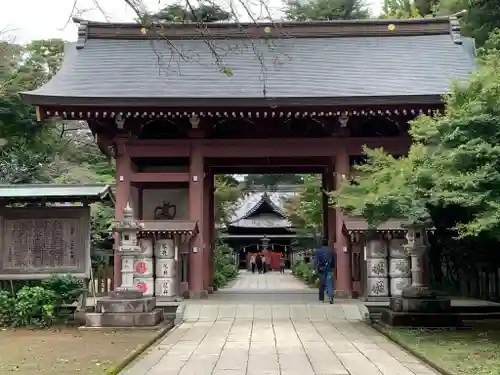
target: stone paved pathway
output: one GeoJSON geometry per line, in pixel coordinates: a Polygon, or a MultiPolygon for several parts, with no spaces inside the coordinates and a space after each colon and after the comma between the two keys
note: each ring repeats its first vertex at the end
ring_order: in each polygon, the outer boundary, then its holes
{"type": "MultiPolygon", "coordinates": [[[[125,375],[436,375],[435,372],[362,322],[363,305],[355,301],[338,301],[335,305],[321,304],[313,300],[306,302],[300,299],[301,294],[287,296],[287,302],[259,303],[259,295],[247,295],[244,302],[234,301],[234,294],[218,295],[218,302],[204,301],[189,301],[186,305],[183,323],[174,329],[156,346],[129,370],[125,371],[125,375]]],[[[242,274],[239,281],[233,284],[230,289],[238,285],[254,285],[253,280],[244,280],[248,275],[242,274]]],[[[264,285],[274,285],[275,273],[260,276],[270,279],[264,285]]],[[[284,283],[295,284],[291,275],[286,275],[284,283]]]]}
{"type": "Polygon", "coordinates": [[[247,292],[251,291],[256,292],[266,292],[270,291],[277,292],[301,292],[310,290],[310,288],[302,282],[292,276],[290,270],[286,270],[285,275],[278,272],[269,272],[265,274],[252,273],[247,271],[240,271],[239,277],[230,284],[228,288],[223,289],[223,291],[229,291],[233,293],[240,292],[247,292]]]}

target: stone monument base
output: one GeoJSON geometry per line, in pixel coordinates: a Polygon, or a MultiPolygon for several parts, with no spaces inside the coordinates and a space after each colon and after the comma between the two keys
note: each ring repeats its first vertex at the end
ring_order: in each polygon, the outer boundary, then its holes
{"type": "Polygon", "coordinates": [[[387,326],[404,327],[427,327],[431,328],[452,327],[458,327],[462,326],[462,319],[460,315],[455,313],[431,313],[409,312],[396,312],[386,308],[382,313],[380,319],[383,324],[387,326]]]}
{"type": "Polygon", "coordinates": [[[150,327],[158,325],[163,319],[163,310],[156,308],[156,299],[153,297],[143,297],[141,292],[117,289],[115,292],[111,292],[108,297],[104,297],[97,300],[95,312],[86,313],[86,326],[91,327],[119,327],[123,328],[134,327],[150,327]]]}
{"type": "Polygon", "coordinates": [[[451,313],[451,302],[449,299],[439,298],[435,293],[424,287],[417,287],[409,286],[403,290],[402,296],[390,298],[389,303],[389,309],[382,311],[381,320],[384,324],[391,326],[435,327],[455,327],[463,325],[460,315],[451,313]]]}

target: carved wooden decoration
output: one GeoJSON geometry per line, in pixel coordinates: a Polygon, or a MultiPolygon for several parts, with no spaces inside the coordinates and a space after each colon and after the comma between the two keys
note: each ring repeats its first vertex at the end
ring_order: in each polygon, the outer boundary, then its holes
{"type": "Polygon", "coordinates": [[[155,220],[171,220],[175,219],[176,213],[176,205],[174,205],[169,202],[163,202],[163,204],[157,207],[156,208],[154,214],[155,220]]]}
{"type": "Polygon", "coordinates": [[[69,207],[33,208],[5,208],[0,210],[0,279],[40,279],[59,273],[72,274],[78,277],[90,277],[90,209],[86,207],[69,207]]]}

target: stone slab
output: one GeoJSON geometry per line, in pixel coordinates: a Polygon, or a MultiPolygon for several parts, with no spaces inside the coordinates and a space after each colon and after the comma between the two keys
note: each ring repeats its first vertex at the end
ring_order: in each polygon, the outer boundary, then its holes
{"type": "Polygon", "coordinates": [[[394,311],[399,312],[415,312],[436,313],[440,313],[450,311],[451,307],[451,301],[447,299],[433,298],[413,298],[399,297],[390,298],[389,304],[389,308],[394,311]]]}
{"type": "Polygon", "coordinates": [[[108,296],[111,298],[128,299],[135,299],[143,297],[143,293],[138,291],[124,288],[120,289],[121,288],[117,288],[115,291],[109,292],[108,296]]]}
{"type": "Polygon", "coordinates": [[[459,314],[447,313],[429,313],[407,312],[398,312],[387,309],[381,312],[381,322],[389,326],[427,327],[459,327],[463,325],[462,319],[459,314]]]}
{"type": "Polygon", "coordinates": [[[163,311],[160,309],[156,309],[152,312],[130,313],[90,313],[86,314],[86,325],[92,327],[125,327],[148,326],[155,326],[163,320],[163,311]]]}
{"type": "Polygon", "coordinates": [[[115,297],[105,297],[98,300],[96,304],[96,313],[135,313],[150,312],[154,310],[156,306],[156,299],[152,297],[128,298],[126,299],[115,297]]]}

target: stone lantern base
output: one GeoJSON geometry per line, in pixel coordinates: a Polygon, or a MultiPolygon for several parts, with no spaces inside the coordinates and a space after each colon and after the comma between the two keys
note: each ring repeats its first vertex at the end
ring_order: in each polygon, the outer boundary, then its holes
{"type": "Polygon", "coordinates": [[[145,297],[139,292],[125,288],[117,288],[117,290],[108,294],[110,295],[97,300],[95,312],[86,314],[86,327],[114,327],[119,328],[142,327],[150,327],[155,326],[163,321],[163,310],[156,308],[156,298],[152,297],[145,297]]]}
{"type": "Polygon", "coordinates": [[[384,324],[392,326],[434,327],[456,327],[462,325],[462,320],[460,316],[451,312],[451,301],[437,296],[435,292],[430,291],[427,287],[408,286],[404,289],[401,297],[394,297],[390,299],[389,305],[389,309],[382,311],[381,320],[384,324]]]}

